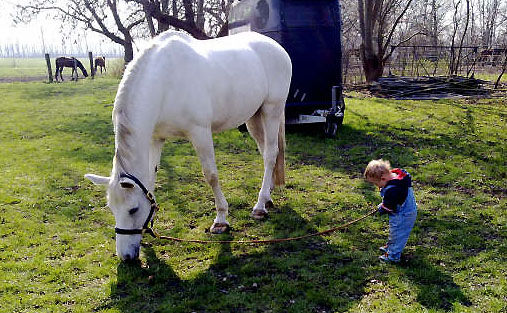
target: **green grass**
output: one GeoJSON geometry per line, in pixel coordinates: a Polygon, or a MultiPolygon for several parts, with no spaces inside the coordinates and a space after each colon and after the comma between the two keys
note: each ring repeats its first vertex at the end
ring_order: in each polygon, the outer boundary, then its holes
{"type": "MultiPolygon", "coordinates": [[[[0,78],[13,77],[19,78],[20,77],[34,77],[47,76],[47,68],[46,63],[44,58],[29,58],[25,59],[17,58],[0,58],[0,78]]],[[[51,65],[54,67],[54,60],[51,65]]]]}
{"type": "MultiPolygon", "coordinates": [[[[493,72],[495,73],[479,73],[475,75],[475,78],[492,82],[493,84],[496,83],[497,79],[501,72],[501,68],[499,67],[493,72]]],[[[501,78],[500,81],[502,83],[506,83],[507,81],[507,77],[506,73],[504,73],[501,78]]]]}
{"type": "MultiPolygon", "coordinates": [[[[23,78],[42,78],[39,80],[47,80],[48,72],[46,62],[44,58],[0,58],[0,79],[9,79],[13,80],[23,78]]],[[[118,77],[118,72],[123,61],[120,59],[112,58],[107,60],[106,64],[108,73],[103,75],[109,77],[115,76],[118,77]]],[[[82,63],[90,74],[89,58],[78,58],[82,63]]],[[[63,76],[65,80],[70,79],[71,72],[71,68],[64,68],[63,76]]],[[[51,64],[53,76],[55,72],[55,57],[51,55],[51,64]]],[[[82,77],[81,71],[77,74],[82,77]]],[[[99,72],[98,76],[101,76],[99,68],[99,72]]]]}
{"type": "Polygon", "coordinates": [[[287,186],[273,195],[276,206],[266,221],[258,222],[249,217],[261,181],[262,163],[251,137],[234,130],[215,136],[217,160],[223,190],[230,204],[231,234],[214,237],[206,232],[214,217],[212,192],[203,180],[199,162],[189,143],[182,140],[172,140],[165,145],[155,193],[162,209],[157,216],[155,228],[164,234],[195,239],[222,239],[279,238],[323,230],[365,214],[380,201],[377,190],[362,180],[362,171],[370,159],[382,157],[412,173],[420,214],[400,266],[378,263],[378,247],[385,243],[388,232],[387,218],[372,217],[342,232],[298,242],[265,246],[213,245],[184,244],[144,239],[140,264],[123,264],[115,257],[113,217],[106,207],[104,191],[85,180],[82,175],[89,172],[108,175],[115,147],[110,116],[118,80],[102,77],[59,84],[31,83],[0,84],[3,100],[0,106],[0,186],[0,312],[375,312],[501,312],[506,310],[506,165],[507,99],[419,101],[397,101],[355,96],[346,100],[347,108],[345,121],[336,139],[325,139],[318,135],[292,129],[287,133],[287,186]]]}

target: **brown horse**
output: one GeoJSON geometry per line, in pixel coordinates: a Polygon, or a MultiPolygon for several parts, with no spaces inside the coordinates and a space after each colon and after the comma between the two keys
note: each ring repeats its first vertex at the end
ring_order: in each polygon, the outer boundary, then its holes
{"type": "Polygon", "coordinates": [[[104,56],[100,56],[95,58],[95,73],[97,73],[97,67],[100,66],[101,73],[102,75],[102,72],[103,68],[105,73],[106,72],[105,59],[105,57],[104,56]]]}
{"type": "Polygon", "coordinates": [[[85,77],[88,77],[88,73],[83,65],[80,61],[73,57],[58,57],[55,62],[56,67],[55,78],[57,82],[58,80],[58,73],[60,76],[61,81],[63,81],[64,80],[62,76],[63,69],[64,67],[68,67],[72,68],[72,80],[74,80],[74,73],[76,73],[76,79],[75,77],[76,81],[78,77],[77,67],[81,69],[82,73],[85,77]]]}

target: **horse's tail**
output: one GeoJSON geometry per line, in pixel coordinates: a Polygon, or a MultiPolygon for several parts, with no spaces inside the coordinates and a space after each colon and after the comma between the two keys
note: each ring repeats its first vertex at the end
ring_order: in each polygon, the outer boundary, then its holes
{"type": "Polygon", "coordinates": [[[285,118],[284,114],[282,114],[280,122],[279,130],[278,135],[278,152],[274,169],[273,174],[274,182],[275,186],[283,186],[285,183],[285,118]]]}

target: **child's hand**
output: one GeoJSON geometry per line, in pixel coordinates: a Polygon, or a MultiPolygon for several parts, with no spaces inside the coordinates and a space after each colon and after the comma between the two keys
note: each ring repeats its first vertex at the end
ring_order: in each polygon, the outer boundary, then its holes
{"type": "Polygon", "coordinates": [[[392,213],[392,211],[388,209],[388,208],[383,205],[383,203],[380,203],[377,208],[379,213],[380,213],[380,215],[392,213]]]}

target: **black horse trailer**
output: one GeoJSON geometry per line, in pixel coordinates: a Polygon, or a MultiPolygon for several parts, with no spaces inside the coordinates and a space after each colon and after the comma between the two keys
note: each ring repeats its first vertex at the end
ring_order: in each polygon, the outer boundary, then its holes
{"type": "Polygon", "coordinates": [[[325,123],[325,133],[329,136],[335,136],[339,125],[343,122],[345,106],[342,93],[342,74],[341,31],[340,5],[338,0],[242,0],[233,2],[229,16],[229,34],[247,31],[254,31],[271,37],[283,46],[290,56],[293,64],[293,73],[289,95],[286,105],[286,124],[325,123]]]}

